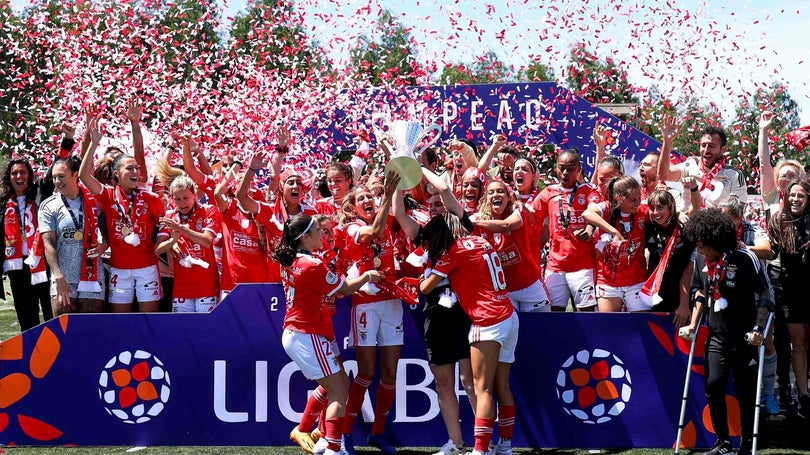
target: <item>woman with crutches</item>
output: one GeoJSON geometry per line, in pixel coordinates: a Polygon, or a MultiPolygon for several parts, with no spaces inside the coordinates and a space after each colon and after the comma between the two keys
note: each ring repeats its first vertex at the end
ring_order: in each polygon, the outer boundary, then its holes
{"type": "Polygon", "coordinates": [[[740,407],[742,440],[738,454],[751,454],[754,423],[754,407],[756,384],[756,351],[752,345],[761,343],[764,329],[772,304],[768,298],[768,287],[761,264],[750,252],[737,250],[736,230],[730,217],[716,208],[699,211],[685,226],[683,234],[696,243],[698,252],[693,273],[692,288],[697,290],[691,323],[684,332],[689,336],[696,328],[702,311],[706,310],[709,333],[705,350],[705,386],[710,415],[717,441],[704,455],[719,455],[733,453],[729,434],[726,396],[728,377],[732,373],[740,407]],[[747,338],[753,323],[756,334],[747,338]]]}

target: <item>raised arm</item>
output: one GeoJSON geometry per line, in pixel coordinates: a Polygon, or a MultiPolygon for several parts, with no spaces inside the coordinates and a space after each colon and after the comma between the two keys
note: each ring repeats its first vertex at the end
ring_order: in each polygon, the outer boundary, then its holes
{"type": "Polygon", "coordinates": [[[216,205],[220,212],[224,212],[228,209],[229,202],[225,195],[230,183],[235,177],[236,173],[234,164],[230,169],[226,172],[224,176],[216,186],[214,190],[214,197],[216,201],[216,205]]]}
{"type": "Polygon", "coordinates": [[[412,240],[417,236],[420,227],[419,223],[406,213],[402,190],[396,190],[393,199],[392,204],[394,215],[407,237],[412,240]]]}
{"type": "Polygon", "coordinates": [[[385,178],[385,191],[382,203],[377,212],[371,226],[365,226],[360,229],[357,235],[358,243],[370,242],[373,238],[379,238],[384,231],[391,207],[392,198],[400,179],[399,175],[394,172],[389,172],[385,178]]]}
{"type": "Polygon", "coordinates": [[[197,185],[202,185],[205,179],[205,175],[198,169],[193,157],[192,149],[196,147],[197,151],[199,148],[194,141],[194,140],[184,135],[180,140],[183,148],[182,159],[184,170],[197,185]]]}
{"type": "Polygon", "coordinates": [[[202,174],[209,176],[213,176],[213,171],[208,160],[207,156],[202,151],[198,144],[195,140],[192,144],[192,148],[191,151],[197,162],[199,170],[202,174]]]}
{"type": "Polygon", "coordinates": [[[681,172],[679,168],[674,168],[671,164],[671,155],[673,147],[673,143],[677,133],[678,126],[673,117],[667,116],[661,126],[662,141],[662,147],[658,163],[658,172],[659,180],[663,182],[668,181],[678,181],[681,177],[681,172]]]}
{"type": "Polygon", "coordinates": [[[774,117],[774,113],[769,111],[763,111],[759,119],[758,156],[760,164],[760,192],[762,197],[767,201],[777,199],[770,196],[777,190],[773,167],[771,161],[768,134],[774,117]]]}
{"type": "Polygon", "coordinates": [[[255,171],[265,166],[266,156],[265,152],[256,152],[252,157],[247,169],[242,178],[238,187],[236,195],[238,201],[242,207],[244,209],[250,213],[255,214],[259,211],[259,203],[250,197],[249,192],[250,187],[255,171]]]}
{"type": "Polygon", "coordinates": [[[599,164],[606,155],[607,127],[602,124],[596,124],[593,130],[592,136],[595,146],[594,171],[591,177],[591,184],[598,185],[597,169],[599,164]]]}
{"type": "Polygon", "coordinates": [[[138,182],[145,183],[148,179],[148,169],[146,165],[143,138],[140,124],[142,116],[142,105],[137,99],[133,98],[127,102],[127,107],[126,116],[130,122],[133,138],[133,142],[134,158],[142,171],[139,174],[138,182]]]}
{"type": "Polygon", "coordinates": [[[422,172],[423,176],[428,182],[438,193],[446,210],[455,214],[460,217],[463,215],[463,208],[455,196],[452,190],[443,179],[430,170],[422,166],[422,172]]]}
{"type": "Polygon", "coordinates": [[[274,187],[279,185],[278,179],[280,175],[282,166],[285,158],[289,150],[290,134],[289,128],[285,125],[280,125],[276,131],[276,137],[278,142],[274,149],[274,153],[270,155],[270,164],[272,178],[269,184],[274,187]]]}
{"type": "MultiPolygon", "coordinates": [[[[484,172],[488,171],[495,156],[498,152],[507,142],[506,137],[500,134],[495,134],[492,138],[492,143],[490,146],[478,162],[477,167],[484,172]]],[[[470,148],[467,145],[466,148],[470,148]]]]}
{"type": "Polygon", "coordinates": [[[93,159],[95,151],[101,139],[101,134],[98,128],[99,117],[94,117],[87,123],[87,134],[90,139],[90,145],[83,154],[79,174],[79,178],[88,190],[95,195],[100,194],[102,190],[102,185],[93,175],[94,166],[93,159]]]}

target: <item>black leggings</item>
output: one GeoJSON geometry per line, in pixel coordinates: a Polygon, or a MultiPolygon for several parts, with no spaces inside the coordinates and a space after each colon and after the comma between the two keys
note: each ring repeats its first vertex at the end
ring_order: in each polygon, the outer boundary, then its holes
{"type": "Polygon", "coordinates": [[[706,395],[713,426],[718,438],[728,440],[729,434],[726,401],[726,389],[729,374],[732,374],[740,408],[742,428],[741,432],[744,439],[752,439],[756,384],[758,367],[756,363],[752,364],[752,360],[757,359],[755,348],[742,343],[730,343],[717,340],[710,337],[706,346],[705,355],[706,395]]]}
{"type": "Polygon", "coordinates": [[[7,272],[10,284],[12,296],[21,332],[36,326],[40,323],[39,314],[41,307],[44,320],[47,321],[53,318],[50,295],[50,283],[48,281],[34,285],[31,284],[31,275],[29,265],[24,265],[22,270],[12,270],[7,272]]]}

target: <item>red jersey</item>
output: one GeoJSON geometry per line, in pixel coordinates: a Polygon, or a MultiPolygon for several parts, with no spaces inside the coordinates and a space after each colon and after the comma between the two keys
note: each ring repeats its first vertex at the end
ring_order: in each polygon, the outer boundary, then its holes
{"type": "Polygon", "coordinates": [[[506,278],[497,252],[485,239],[475,236],[469,236],[457,240],[439,259],[433,270],[434,274],[447,278],[458,299],[459,303],[474,325],[490,326],[509,318],[514,310],[506,290],[506,278]]]}
{"type": "Polygon", "coordinates": [[[207,203],[214,204],[216,200],[215,195],[215,189],[219,181],[208,175],[203,175],[203,182],[199,186],[199,188],[204,194],[207,199],[207,203]]]}
{"type": "MultiPolygon", "coordinates": [[[[219,296],[219,275],[215,257],[213,247],[205,247],[184,237],[178,243],[183,254],[179,255],[170,250],[168,255],[173,265],[174,279],[173,296],[181,298],[195,298],[219,296]],[[192,263],[185,263],[189,256],[207,263],[208,267],[192,263]]],[[[215,239],[220,233],[219,213],[216,208],[210,205],[198,204],[186,218],[175,209],[168,211],[167,217],[185,225],[197,232],[209,232],[213,234],[215,239]]],[[[171,237],[170,231],[164,227],[158,232],[158,241],[161,242],[171,237]]]]}
{"type": "Polygon", "coordinates": [[[582,215],[590,203],[599,203],[602,199],[597,187],[585,182],[572,189],[566,189],[557,184],[546,187],[533,202],[537,223],[541,225],[545,219],[549,217],[549,252],[547,264],[547,270],[555,272],[573,272],[585,269],[593,269],[595,265],[595,250],[593,241],[584,242],[576,238],[573,233],[578,230],[586,227],[587,223],[582,215]]]}
{"type": "Polygon", "coordinates": [[[333,221],[337,221],[335,214],[340,211],[340,206],[335,204],[334,198],[330,196],[330,197],[323,198],[316,200],[315,204],[315,208],[318,213],[331,217],[333,221]]]}
{"type": "Polygon", "coordinates": [[[534,220],[534,214],[528,206],[521,206],[519,213],[523,221],[521,227],[510,232],[496,233],[484,229],[476,228],[474,234],[486,239],[499,254],[502,267],[506,277],[507,291],[512,292],[522,290],[537,281],[542,276],[540,240],[539,233],[534,229],[537,224],[534,220]]]}
{"type": "MultiPolygon", "coordinates": [[[[603,251],[597,254],[597,284],[601,284],[616,287],[635,285],[645,281],[648,276],[646,267],[645,248],[645,228],[649,220],[649,209],[647,205],[640,205],[635,214],[622,215],[615,226],[626,240],[619,245],[608,244],[603,251]]],[[[611,214],[605,202],[599,204],[603,212],[603,217],[609,220],[611,214]]]]}
{"type": "Polygon", "coordinates": [[[152,266],[158,264],[158,257],[154,254],[155,244],[153,238],[154,232],[159,223],[159,218],[164,215],[164,207],[162,201],[156,194],[140,189],[133,190],[131,195],[126,195],[118,186],[114,187],[103,185],[100,193],[95,197],[105,216],[105,222],[107,230],[107,236],[111,251],[110,263],[112,267],[123,269],[134,269],[152,266]],[[126,243],[124,239],[129,232],[133,232],[138,235],[140,242],[137,247],[126,243]]]}
{"type": "MultiPolygon", "coordinates": [[[[395,277],[397,274],[394,263],[394,244],[390,224],[393,217],[390,216],[381,238],[376,238],[370,241],[360,243],[358,239],[360,228],[366,226],[365,222],[358,220],[343,226],[346,244],[345,249],[340,251],[340,258],[341,266],[348,269],[351,263],[355,263],[360,274],[370,270],[378,270],[390,277],[395,277]],[[375,267],[375,263],[380,264],[375,267]]],[[[360,290],[352,295],[352,304],[364,304],[399,298],[381,290],[372,296],[360,290]]]]}
{"type": "MultiPolygon", "coordinates": [[[[275,245],[280,242],[283,232],[284,223],[287,218],[286,212],[276,204],[271,204],[257,200],[258,210],[254,217],[255,221],[263,227],[269,244],[275,245]]],[[[266,260],[269,282],[281,282],[281,274],[280,265],[276,262],[272,260],[266,260]]],[[[317,214],[314,208],[304,204],[300,204],[301,214],[313,215],[317,214]]]]}
{"type": "Polygon", "coordinates": [[[267,247],[259,236],[259,228],[251,215],[238,209],[236,199],[231,199],[226,210],[222,215],[223,253],[223,264],[221,290],[230,291],[239,283],[258,283],[269,282],[269,273],[267,267],[257,266],[268,262],[267,247]]]}
{"type": "Polygon", "coordinates": [[[334,330],[330,314],[324,303],[324,298],[332,298],[337,291],[342,287],[344,280],[332,271],[320,260],[309,255],[299,253],[290,267],[283,267],[281,273],[286,295],[286,312],[283,327],[300,332],[320,335],[330,340],[335,340],[334,330]]]}

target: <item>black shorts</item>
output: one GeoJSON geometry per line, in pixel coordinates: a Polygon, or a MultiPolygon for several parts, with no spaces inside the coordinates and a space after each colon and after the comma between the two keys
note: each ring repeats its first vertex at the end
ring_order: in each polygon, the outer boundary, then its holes
{"type": "Polygon", "coordinates": [[[785,321],[789,324],[791,323],[806,324],[810,323],[810,304],[806,301],[806,297],[801,295],[797,292],[788,292],[778,289],[774,289],[775,302],[777,306],[777,311],[782,311],[785,317],[785,321]]]}
{"type": "Polygon", "coordinates": [[[471,324],[469,319],[458,303],[452,307],[447,308],[436,305],[425,312],[424,334],[429,365],[440,365],[453,364],[462,359],[470,358],[470,346],[468,340],[468,336],[471,324]]]}

